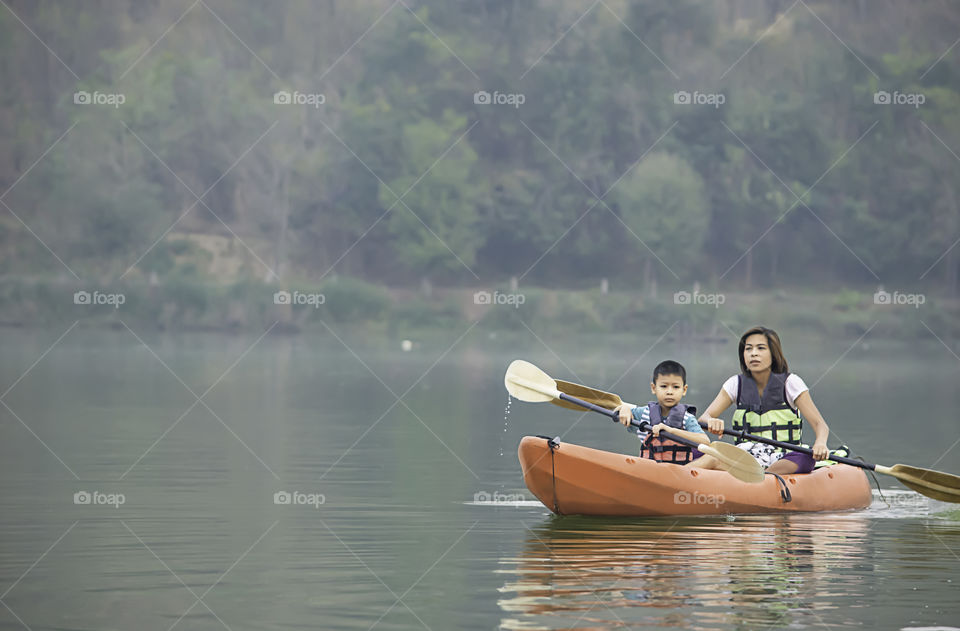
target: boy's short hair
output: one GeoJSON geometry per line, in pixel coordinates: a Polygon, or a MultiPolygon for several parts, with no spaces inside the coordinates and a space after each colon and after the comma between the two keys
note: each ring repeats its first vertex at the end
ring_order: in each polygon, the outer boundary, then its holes
{"type": "Polygon", "coordinates": [[[681,376],[682,381],[686,386],[686,372],[683,366],[678,362],[671,360],[666,360],[656,366],[653,372],[652,382],[656,383],[658,376],[677,375],[681,376]]]}

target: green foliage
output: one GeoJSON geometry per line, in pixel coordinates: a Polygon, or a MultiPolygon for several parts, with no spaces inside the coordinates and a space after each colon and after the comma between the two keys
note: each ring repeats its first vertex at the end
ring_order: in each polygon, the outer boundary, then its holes
{"type": "Polygon", "coordinates": [[[383,317],[390,305],[390,297],[382,287],[354,278],[340,278],[335,281],[324,284],[321,288],[325,301],[322,307],[323,312],[338,322],[364,321],[379,320],[383,317]]]}
{"type": "MultiPolygon", "coordinates": [[[[295,0],[273,7],[242,0],[217,8],[229,31],[204,11],[189,14],[171,30],[171,9],[160,2],[126,2],[114,7],[40,0],[16,5],[19,17],[54,47],[76,75],[64,69],[10,11],[0,10],[0,73],[7,87],[0,96],[0,195],[30,230],[10,215],[0,226],[0,269],[15,276],[64,271],[49,249],[83,277],[117,278],[175,223],[177,233],[237,235],[282,277],[320,278],[331,272],[391,285],[458,284],[523,275],[526,283],[565,287],[593,285],[604,276],[619,286],[675,288],[695,281],[759,286],[914,282],[922,275],[950,293],[958,290],[960,247],[938,260],[960,234],[960,193],[955,175],[960,133],[960,76],[950,56],[937,60],[956,38],[953,15],[935,6],[901,7],[810,1],[809,12],[772,3],[612,2],[587,11],[575,0],[452,2],[425,0],[394,10],[367,33],[383,6],[369,0],[323,3],[295,0]],[[117,108],[72,103],[75,91],[123,93],[127,102],[117,108]],[[670,97],[677,90],[724,93],[723,106],[678,105],[670,97]],[[924,94],[922,107],[874,104],[877,90],[924,94]],[[278,91],[324,94],[320,107],[274,104],[272,95],[278,91]],[[524,94],[524,105],[475,104],[476,91],[524,94]],[[890,44],[888,24],[898,24],[898,40],[890,44]],[[165,34],[156,47],[145,33],[165,34]],[[819,19],[844,38],[840,45],[819,19]]],[[[228,285],[245,280],[212,268],[199,252],[177,252],[168,234],[136,266],[141,276],[154,271],[195,312],[206,308],[193,283],[228,285]]],[[[571,304],[571,326],[610,326],[606,314],[571,304]]],[[[382,298],[350,289],[364,310],[389,312],[382,298]]],[[[341,311],[330,302],[331,318],[355,318],[349,295],[341,311]]],[[[444,319],[428,310],[401,316],[411,322],[444,319]]]]}
{"type": "Polygon", "coordinates": [[[402,173],[393,178],[389,185],[381,183],[380,202],[385,207],[394,207],[388,219],[389,231],[405,246],[397,252],[400,260],[412,270],[420,270],[427,275],[441,271],[453,271],[472,264],[481,238],[476,229],[477,204],[480,197],[480,189],[472,175],[472,170],[477,158],[467,139],[456,140],[465,132],[466,119],[447,111],[439,122],[426,119],[404,126],[402,134],[402,173]],[[442,161],[436,162],[448,151],[442,161]]]}
{"type": "Polygon", "coordinates": [[[835,297],[833,303],[833,309],[839,311],[849,311],[863,306],[864,300],[864,295],[857,290],[846,289],[839,292],[835,297]]]}
{"type": "Polygon", "coordinates": [[[655,254],[671,269],[680,271],[690,267],[706,236],[708,225],[708,203],[702,179],[683,158],[660,152],[656,152],[649,155],[618,184],[615,194],[625,226],[625,241],[633,246],[637,259],[644,259],[655,254]]]}
{"type": "Polygon", "coordinates": [[[460,325],[462,318],[462,314],[457,303],[453,300],[446,300],[436,303],[420,298],[416,298],[411,300],[402,302],[392,309],[390,315],[390,325],[394,335],[401,336],[412,330],[423,329],[453,329],[460,325]]]}

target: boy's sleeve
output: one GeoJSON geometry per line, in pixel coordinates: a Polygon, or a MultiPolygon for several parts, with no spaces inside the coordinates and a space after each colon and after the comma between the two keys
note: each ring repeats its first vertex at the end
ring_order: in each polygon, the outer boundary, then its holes
{"type": "MultiPolygon", "coordinates": [[[[637,405],[632,410],[633,418],[641,422],[649,422],[649,411],[646,405],[637,405]]],[[[648,431],[642,431],[636,427],[632,426],[627,429],[632,432],[636,432],[638,436],[641,440],[645,440],[648,435],[648,431]]]]}
{"type": "Polygon", "coordinates": [[[703,429],[699,424],[696,418],[691,413],[686,413],[684,417],[685,425],[685,430],[694,433],[706,433],[703,429]]]}
{"type": "MultiPolygon", "coordinates": [[[[638,421],[649,423],[649,411],[646,405],[637,405],[632,410],[633,418],[638,421]]],[[[631,431],[636,431],[645,436],[647,432],[642,432],[637,427],[632,426],[628,428],[631,431]]]]}

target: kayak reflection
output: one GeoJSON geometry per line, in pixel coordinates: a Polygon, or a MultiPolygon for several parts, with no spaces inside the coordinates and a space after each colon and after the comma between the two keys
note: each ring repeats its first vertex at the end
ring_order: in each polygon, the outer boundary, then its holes
{"type": "Polygon", "coordinates": [[[736,519],[686,518],[675,521],[554,517],[544,524],[528,527],[528,534],[518,558],[502,560],[502,572],[511,576],[501,589],[499,604],[504,613],[501,629],[601,629],[619,625],[668,626],[701,629],[771,627],[778,628],[792,624],[822,625],[822,609],[830,609],[830,624],[843,624],[845,607],[855,607],[863,592],[864,559],[870,559],[867,519],[851,514],[740,517],[736,519]]]}

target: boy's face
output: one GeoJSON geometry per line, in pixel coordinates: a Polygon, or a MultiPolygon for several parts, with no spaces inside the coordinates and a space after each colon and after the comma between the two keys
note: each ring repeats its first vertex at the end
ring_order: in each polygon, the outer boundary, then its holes
{"type": "Polygon", "coordinates": [[[667,407],[671,408],[676,405],[687,392],[687,386],[680,375],[658,375],[655,382],[651,382],[651,391],[656,397],[661,407],[667,407]]]}

